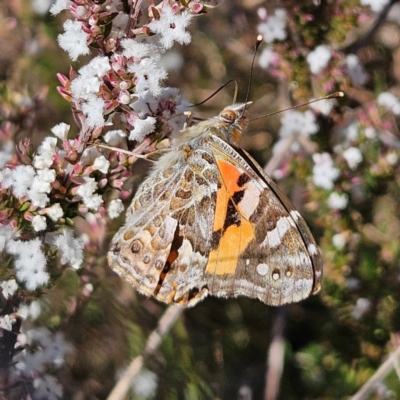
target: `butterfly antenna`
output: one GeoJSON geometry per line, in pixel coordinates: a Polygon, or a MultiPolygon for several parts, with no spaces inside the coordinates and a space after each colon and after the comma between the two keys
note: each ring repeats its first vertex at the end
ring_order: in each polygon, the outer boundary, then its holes
{"type": "MultiPolygon", "coordinates": [[[[251,66],[248,84],[248,87],[246,95],[245,102],[243,103],[247,104],[250,94],[251,87],[252,83],[254,66],[255,60],[258,50],[259,47],[263,40],[263,38],[261,34],[257,36],[254,52],[252,61],[251,66]]],[[[242,115],[246,112],[247,108],[247,106],[243,109],[242,115]]],[[[236,102],[236,97],[235,100],[236,102]]]]}
{"type": "Polygon", "coordinates": [[[290,110],[298,108],[323,100],[328,100],[328,99],[344,97],[345,94],[343,92],[339,91],[317,99],[307,102],[300,104],[284,109],[272,113],[266,114],[252,119],[249,121],[252,121],[264,118],[284,112],[290,110]]]}
{"type": "Polygon", "coordinates": [[[217,90],[212,94],[204,100],[191,106],[191,107],[195,107],[203,104],[213,97],[224,88],[229,84],[233,82],[235,83],[235,99],[237,94],[237,89],[238,85],[236,81],[234,80],[230,80],[224,84],[217,90]]]}

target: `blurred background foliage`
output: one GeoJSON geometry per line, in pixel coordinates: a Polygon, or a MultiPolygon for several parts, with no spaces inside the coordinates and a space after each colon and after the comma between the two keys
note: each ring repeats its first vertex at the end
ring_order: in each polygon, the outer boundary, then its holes
{"type": "MultiPolygon", "coordinates": [[[[399,237],[400,233],[400,171],[398,163],[390,164],[385,158],[391,151],[397,158],[399,152],[398,117],[376,105],[377,94],[386,90],[400,97],[400,11],[396,3],[389,16],[384,16],[371,37],[367,32],[380,17],[355,0],[283,1],[236,0],[223,2],[207,14],[195,18],[191,26],[192,42],[188,47],[175,46],[163,59],[169,70],[168,86],[177,87],[192,104],[201,101],[230,79],[236,79],[239,87],[239,101],[245,97],[259,18],[257,11],[263,6],[271,13],[278,7],[286,9],[288,16],[287,38],[273,47],[286,63],[279,77],[256,65],[250,95],[252,101],[251,116],[259,116],[341,89],[347,96],[337,101],[330,115],[318,114],[319,132],[312,138],[321,151],[332,152],[333,148],[346,142],[343,130],[356,120],[360,135],[353,144],[362,149],[363,161],[354,172],[339,156],[334,159],[342,172],[336,186],[350,197],[344,210],[331,210],[326,203],[329,192],[312,185],[312,151],[289,154],[279,167],[286,171],[280,185],[291,197],[309,223],[324,253],[324,284],[320,294],[302,302],[277,309],[246,298],[228,300],[208,298],[192,309],[186,310],[165,340],[159,352],[149,360],[135,384],[131,399],[263,399],[268,370],[276,367],[267,359],[271,344],[282,329],[284,363],[278,399],[342,399],[353,395],[375,373],[387,355],[399,345],[400,317],[399,237]],[[337,52],[326,72],[317,78],[309,73],[305,59],[307,52],[321,44],[330,44],[337,52]],[[354,84],[347,74],[337,72],[339,61],[351,52],[358,56],[369,78],[363,85],[354,84]],[[373,126],[385,139],[372,141],[365,133],[366,126],[373,126]],[[333,238],[336,234],[344,236],[345,246],[334,246],[333,238]]],[[[105,256],[108,242],[124,218],[120,218],[107,227],[95,222],[80,221],[77,225],[81,233],[108,237],[87,253],[85,267],[78,271],[67,270],[52,288],[39,294],[43,312],[34,324],[64,332],[73,349],[64,368],[56,374],[64,389],[64,398],[105,400],[117,377],[133,357],[141,353],[147,338],[165,309],[164,305],[138,295],[108,268],[105,256]],[[84,291],[88,281],[94,286],[91,294],[84,291]]],[[[62,18],[38,12],[28,0],[4,0],[0,5],[0,123],[12,121],[15,126],[15,142],[29,135],[36,146],[58,122],[68,122],[76,130],[68,103],[58,95],[56,73],[68,75],[70,60],[57,44],[56,37],[62,30],[62,18]]],[[[263,166],[271,156],[272,144],[277,141],[281,114],[252,122],[242,143],[263,166]]],[[[387,377],[381,379],[367,399],[394,399],[400,396],[400,378],[393,368],[387,377]]],[[[228,87],[195,111],[201,117],[214,116],[222,106],[232,102],[233,86],[228,87]]],[[[149,165],[140,162],[133,171],[135,184],[139,184],[149,165]]]]}

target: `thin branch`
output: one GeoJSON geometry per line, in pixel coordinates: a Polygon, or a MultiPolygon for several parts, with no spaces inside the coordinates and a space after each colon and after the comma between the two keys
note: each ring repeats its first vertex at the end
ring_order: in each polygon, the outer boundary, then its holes
{"type": "Polygon", "coordinates": [[[156,351],[160,345],[164,336],[168,333],[182,313],[183,307],[176,305],[170,305],[159,320],[157,328],[149,335],[145,348],[142,355],[136,357],[132,361],[112,390],[106,400],[123,400],[128,392],[130,388],[132,381],[140,372],[146,359],[156,351]]]}
{"type": "Polygon", "coordinates": [[[264,398],[266,400],[274,400],[278,398],[279,394],[280,383],[282,375],[284,360],[284,341],[283,334],[285,323],[285,307],[281,307],[277,312],[273,327],[273,337],[270,345],[267,363],[266,384],[264,398]]]}
{"type": "Polygon", "coordinates": [[[375,34],[380,27],[385,21],[393,5],[400,0],[391,0],[385,6],[377,17],[370,29],[366,33],[366,34],[361,37],[351,44],[342,50],[346,53],[351,54],[349,53],[355,54],[362,48],[369,44],[375,34]]]}
{"type": "Polygon", "coordinates": [[[387,359],[379,368],[368,380],[350,400],[362,400],[367,399],[370,393],[378,382],[383,380],[392,370],[394,367],[395,363],[400,355],[400,345],[395,351],[391,353],[387,359]]]}
{"type": "Polygon", "coordinates": [[[272,156],[269,161],[264,170],[268,175],[271,175],[279,165],[286,156],[287,158],[287,153],[291,147],[293,143],[297,140],[299,135],[298,134],[294,134],[284,139],[284,142],[281,147],[280,151],[272,156]]]}

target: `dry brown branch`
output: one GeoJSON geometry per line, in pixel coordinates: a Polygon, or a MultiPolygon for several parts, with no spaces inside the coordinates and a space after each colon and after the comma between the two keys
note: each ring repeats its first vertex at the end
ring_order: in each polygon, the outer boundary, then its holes
{"type": "Polygon", "coordinates": [[[149,335],[145,348],[142,355],[136,357],[132,361],[112,390],[106,400],[123,400],[130,388],[132,381],[138,374],[142,368],[145,360],[155,352],[160,345],[164,336],[169,332],[184,309],[177,305],[170,305],[159,320],[157,328],[149,335]]]}
{"type": "Polygon", "coordinates": [[[376,383],[384,379],[395,367],[398,361],[398,357],[400,357],[400,345],[395,351],[391,353],[387,359],[378,369],[358,391],[350,400],[362,400],[367,399],[370,393],[373,389],[376,383]]]}

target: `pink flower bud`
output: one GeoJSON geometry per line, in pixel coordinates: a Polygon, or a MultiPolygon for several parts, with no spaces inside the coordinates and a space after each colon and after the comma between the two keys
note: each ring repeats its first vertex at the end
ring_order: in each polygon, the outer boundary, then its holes
{"type": "Polygon", "coordinates": [[[98,15],[94,14],[96,15],[92,15],[89,19],[89,24],[93,27],[97,25],[99,20],[99,19],[98,15]]]}
{"type": "Polygon", "coordinates": [[[59,86],[57,88],[58,93],[66,100],[69,102],[71,102],[73,99],[69,92],[64,88],[59,86]]]}
{"type": "Polygon", "coordinates": [[[106,178],[102,178],[104,179],[100,179],[98,182],[98,187],[100,188],[104,188],[108,183],[108,179],[106,178]]]}
{"type": "Polygon", "coordinates": [[[91,8],[90,8],[93,13],[99,13],[101,10],[101,5],[95,4],[96,5],[92,5],[91,8]]]}
{"type": "Polygon", "coordinates": [[[119,84],[119,88],[122,90],[127,90],[130,86],[130,82],[126,81],[121,81],[119,84]]]}
{"type": "Polygon", "coordinates": [[[104,110],[106,114],[108,114],[113,111],[113,110],[119,106],[119,105],[118,101],[114,100],[105,100],[105,105],[104,110]]]}
{"type": "Polygon", "coordinates": [[[122,187],[124,183],[121,179],[114,179],[109,182],[111,187],[114,188],[118,189],[122,188],[122,187]]]}
{"type": "Polygon", "coordinates": [[[69,82],[70,84],[70,80],[64,75],[60,73],[57,73],[57,78],[64,88],[65,87],[66,87],[69,82]]]}
{"type": "Polygon", "coordinates": [[[130,100],[130,95],[128,91],[124,90],[123,90],[119,93],[118,100],[121,104],[129,104],[130,100]]]}

